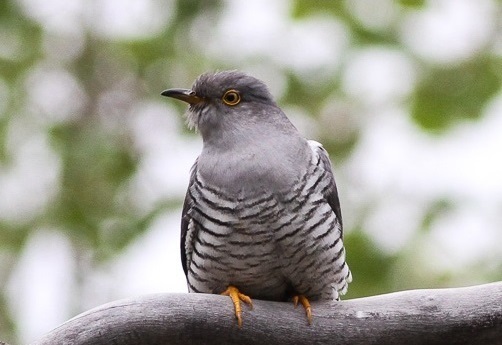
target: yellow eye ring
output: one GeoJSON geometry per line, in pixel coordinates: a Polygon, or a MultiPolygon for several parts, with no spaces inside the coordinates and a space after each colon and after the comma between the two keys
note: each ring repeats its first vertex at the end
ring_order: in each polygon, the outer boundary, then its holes
{"type": "Polygon", "coordinates": [[[232,106],[236,105],[241,102],[241,97],[238,91],[233,89],[231,89],[226,91],[222,98],[222,101],[226,104],[230,106],[232,106]]]}

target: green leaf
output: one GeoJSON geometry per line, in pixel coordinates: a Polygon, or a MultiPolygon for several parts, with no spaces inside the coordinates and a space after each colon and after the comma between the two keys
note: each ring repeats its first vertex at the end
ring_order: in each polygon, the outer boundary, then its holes
{"type": "Polygon", "coordinates": [[[501,62],[488,57],[480,59],[473,60],[457,66],[442,68],[437,67],[431,68],[424,79],[419,83],[412,101],[412,117],[424,129],[435,132],[440,132],[445,130],[455,123],[466,120],[474,120],[480,118],[486,102],[497,93],[501,85],[501,62]]]}
{"type": "Polygon", "coordinates": [[[406,7],[416,8],[419,9],[424,7],[426,3],[426,1],[424,0],[399,0],[398,3],[406,7]]]}
{"type": "Polygon", "coordinates": [[[321,13],[326,14],[326,13],[331,14],[338,16],[345,13],[345,7],[342,1],[306,1],[298,0],[294,2],[292,12],[292,18],[300,18],[307,17],[313,14],[321,13]]]}
{"type": "Polygon", "coordinates": [[[347,252],[347,262],[351,270],[353,277],[353,281],[349,286],[348,293],[346,297],[347,299],[384,293],[392,291],[389,278],[394,262],[394,258],[386,255],[375,246],[363,232],[358,230],[350,232],[346,235],[344,241],[347,252]]]}

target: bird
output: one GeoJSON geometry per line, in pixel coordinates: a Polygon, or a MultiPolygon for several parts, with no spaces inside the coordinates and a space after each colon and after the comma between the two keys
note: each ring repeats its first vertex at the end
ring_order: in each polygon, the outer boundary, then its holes
{"type": "Polygon", "coordinates": [[[313,321],[311,301],[336,301],[346,290],[353,277],[346,261],[341,210],[337,187],[328,154],[321,144],[303,137],[274,100],[265,83],[243,72],[233,70],[204,73],[197,78],[190,89],[167,89],[160,94],[186,102],[189,106],[185,114],[188,126],[202,135],[202,151],[191,168],[188,188],[182,209],[180,249],[182,265],[186,278],[189,292],[219,294],[231,297],[238,326],[242,327],[242,302],[253,308],[252,299],[276,301],[290,301],[303,306],[309,325],[313,321]]]}

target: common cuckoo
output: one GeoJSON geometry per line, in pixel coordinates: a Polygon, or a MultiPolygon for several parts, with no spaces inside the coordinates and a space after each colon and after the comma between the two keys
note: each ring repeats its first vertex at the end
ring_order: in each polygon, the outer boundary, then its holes
{"type": "Polygon", "coordinates": [[[302,304],[306,311],[308,322],[312,323],[312,313],[309,301],[338,299],[340,294],[344,294],[353,277],[345,260],[340,202],[329,158],[321,144],[303,138],[281,109],[277,105],[263,82],[238,71],[225,71],[200,75],[190,89],[171,89],[164,91],[162,95],[188,102],[187,120],[189,127],[199,131],[203,140],[203,149],[191,170],[189,184],[182,212],[181,231],[181,259],[190,292],[223,294],[231,297],[239,328],[242,324],[241,301],[252,306],[251,298],[278,301],[290,300],[302,304]]]}

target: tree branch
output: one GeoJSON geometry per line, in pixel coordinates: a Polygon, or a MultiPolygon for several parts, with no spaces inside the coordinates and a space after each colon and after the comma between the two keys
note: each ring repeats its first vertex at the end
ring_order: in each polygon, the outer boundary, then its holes
{"type": "Polygon", "coordinates": [[[79,315],[63,324],[31,345],[67,344],[78,345],[92,344],[96,345],[197,344],[356,344],[502,344],[502,282],[463,288],[413,290],[337,302],[313,302],[313,324],[309,326],[302,308],[294,309],[292,303],[254,300],[254,310],[243,305],[243,327],[239,329],[233,313],[233,307],[229,298],[217,295],[199,294],[159,294],[121,300],[106,304],[79,315]]]}

